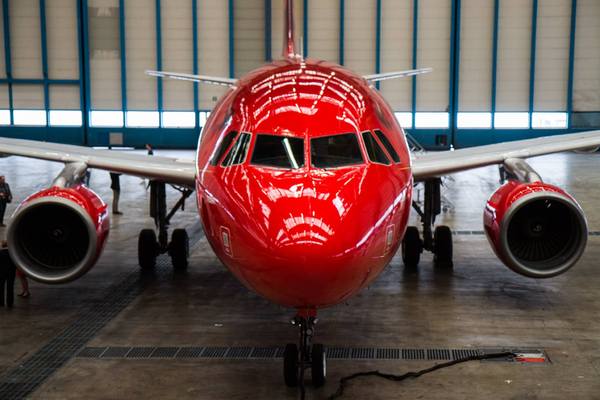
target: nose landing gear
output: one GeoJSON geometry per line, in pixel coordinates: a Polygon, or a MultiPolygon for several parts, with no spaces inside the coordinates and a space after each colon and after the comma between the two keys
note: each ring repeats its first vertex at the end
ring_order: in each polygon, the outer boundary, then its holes
{"type": "Polygon", "coordinates": [[[303,394],[304,390],[304,377],[306,369],[311,369],[311,374],[312,382],[315,387],[320,387],[324,385],[326,380],[326,352],[323,344],[312,344],[317,319],[313,316],[305,317],[299,315],[291,322],[299,328],[299,344],[287,344],[284,351],[284,378],[285,384],[289,387],[299,387],[303,394]]]}

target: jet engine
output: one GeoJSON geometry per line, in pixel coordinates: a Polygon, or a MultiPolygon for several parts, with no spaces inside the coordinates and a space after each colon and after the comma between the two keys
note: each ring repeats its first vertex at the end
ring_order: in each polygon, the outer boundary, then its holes
{"type": "Polygon", "coordinates": [[[13,216],[7,232],[7,239],[12,259],[29,277],[42,283],[55,284],[70,282],[82,276],[94,266],[101,254],[109,232],[109,222],[107,206],[92,190],[80,184],[68,186],[55,186],[32,195],[21,204],[13,216]]]}
{"type": "Polygon", "coordinates": [[[564,273],[574,265],[582,255],[587,243],[588,229],[584,212],[572,197],[560,188],[539,181],[526,183],[515,180],[511,180],[494,193],[488,201],[484,213],[484,226],[488,239],[497,255],[510,269],[524,276],[535,278],[548,278],[564,273]]]}

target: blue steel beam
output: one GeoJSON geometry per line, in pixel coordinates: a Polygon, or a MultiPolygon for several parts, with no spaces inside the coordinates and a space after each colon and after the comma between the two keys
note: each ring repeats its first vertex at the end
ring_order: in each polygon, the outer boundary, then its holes
{"type": "MultiPolygon", "coordinates": [[[[193,57],[193,74],[197,75],[199,74],[198,53],[198,7],[197,0],[192,0],[192,25],[193,57]]],[[[199,127],[199,84],[196,82],[193,83],[194,91],[194,104],[195,124],[195,128],[198,129],[199,127]]]]}
{"type": "Polygon", "coordinates": [[[47,35],[46,24],[46,5],[45,0],[39,0],[40,28],[41,47],[42,65],[43,82],[44,96],[44,108],[46,115],[46,126],[49,126],[50,105],[49,86],[48,81],[49,77],[48,68],[47,35]]]}
{"type": "MultiPolygon", "coordinates": [[[[417,69],[418,65],[418,32],[419,4],[419,0],[413,0],[413,23],[412,64],[412,69],[417,69]]],[[[416,120],[417,102],[417,76],[413,76],[412,79],[412,129],[416,128],[415,127],[416,120]]]]}
{"type": "MultiPolygon", "coordinates": [[[[161,0],[155,0],[156,13],[156,50],[157,66],[157,70],[162,71],[162,43],[161,4],[161,0]]],[[[159,127],[162,127],[163,123],[163,117],[162,113],[163,109],[163,83],[162,78],[157,78],[157,107],[159,114],[159,127]]]]}
{"type": "Polygon", "coordinates": [[[494,0],[493,42],[492,57],[492,72],[491,105],[491,109],[492,125],[490,126],[495,130],[496,99],[497,101],[497,75],[498,53],[499,29],[499,22],[500,0],[494,0]]]}
{"type": "MultiPolygon", "coordinates": [[[[4,45],[5,55],[5,69],[6,75],[8,80],[12,79],[12,65],[11,56],[10,35],[9,12],[9,7],[8,0],[2,0],[3,16],[4,45]]],[[[13,92],[12,83],[9,81],[8,84],[8,96],[9,104],[10,124],[13,125],[14,123],[14,113],[13,92]]]]}
{"type": "Polygon", "coordinates": [[[120,58],[121,80],[121,106],[123,113],[123,126],[125,126],[125,118],[126,112],[128,108],[127,93],[127,74],[126,51],[126,42],[125,17],[126,19],[125,10],[125,0],[119,0],[119,23],[120,45],[120,58]]]}
{"type": "Polygon", "coordinates": [[[575,57],[576,34],[577,14],[577,0],[572,0],[571,11],[570,41],[569,60],[568,80],[567,97],[568,128],[572,128],[573,104],[574,75],[575,57]]]}
{"type": "Polygon", "coordinates": [[[450,61],[449,108],[448,106],[451,137],[451,144],[454,144],[456,140],[457,118],[457,114],[459,110],[459,89],[460,67],[460,40],[461,34],[461,0],[452,0],[451,38],[450,49],[450,61]]]}
{"type": "Polygon", "coordinates": [[[86,8],[84,12],[84,0],[77,0],[77,31],[79,63],[79,80],[76,82],[79,84],[80,92],[80,107],[82,114],[82,133],[81,144],[88,145],[88,138],[89,118],[90,112],[87,91],[88,83],[86,79],[89,76],[86,69],[88,64],[89,58],[87,46],[87,1],[85,5],[86,8]]]}
{"type": "Polygon", "coordinates": [[[536,61],[537,32],[538,0],[533,0],[532,21],[531,38],[530,61],[530,75],[529,98],[529,129],[532,129],[532,115],[534,110],[535,92],[536,61]]]}
{"type": "Polygon", "coordinates": [[[309,47],[308,48],[309,34],[309,20],[308,16],[309,4],[309,0],[304,0],[303,3],[303,53],[304,57],[308,57],[308,53],[309,47]]]}
{"type": "MultiPolygon", "coordinates": [[[[376,42],[375,51],[376,55],[375,60],[375,69],[377,74],[381,73],[382,59],[381,61],[382,33],[382,0],[376,0],[376,42]]],[[[379,80],[376,84],[376,87],[379,91],[380,87],[380,84],[379,80]]]]}
{"type": "Polygon", "coordinates": [[[229,0],[228,3],[229,25],[229,78],[235,78],[235,36],[234,38],[235,33],[234,16],[235,18],[234,9],[235,7],[234,0],[229,0]]]}
{"type": "Polygon", "coordinates": [[[81,0],[82,14],[82,45],[81,47],[84,51],[83,64],[84,62],[84,79],[85,97],[84,120],[85,126],[86,128],[84,132],[84,144],[87,145],[89,141],[88,132],[89,134],[89,117],[92,105],[91,100],[90,64],[89,41],[89,25],[88,4],[88,0],[81,0]]]}
{"type": "Polygon", "coordinates": [[[8,78],[0,78],[0,83],[4,84],[19,85],[42,85],[46,84],[51,85],[79,85],[80,81],[79,80],[61,79],[36,79],[8,78]]]}
{"type": "Polygon", "coordinates": [[[340,0],[340,9],[339,44],[339,64],[344,66],[345,60],[345,0],[340,0]]]}
{"type": "Polygon", "coordinates": [[[272,57],[272,0],[265,0],[264,11],[265,9],[264,22],[264,28],[265,36],[264,34],[265,42],[265,62],[271,62],[273,58],[272,57]]]}

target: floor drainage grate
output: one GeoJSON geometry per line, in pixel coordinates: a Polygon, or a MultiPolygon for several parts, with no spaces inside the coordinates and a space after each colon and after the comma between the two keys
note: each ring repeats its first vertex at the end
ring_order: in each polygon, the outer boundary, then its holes
{"type": "MultiPolygon", "coordinates": [[[[154,348],[108,347],[83,347],[105,326],[136,298],[144,289],[147,278],[155,279],[172,270],[170,266],[166,268],[157,267],[155,278],[141,275],[138,271],[122,275],[118,283],[106,289],[104,295],[99,296],[99,300],[95,301],[79,315],[77,319],[21,364],[0,376],[0,399],[5,400],[26,398],[32,393],[47,379],[77,354],[79,358],[96,359],[137,358],[148,358],[154,348]]],[[[161,256],[159,264],[167,264],[168,257],[161,256]]]]}
{"type": "MultiPolygon", "coordinates": [[[[143,346],[139,347],[86,347],[77,354],[77,358],[94,359],[162,359],[166,358],[185,359],[244,359],[248,360],[269,359],[278,359],[283,357],[283,348],[275,347],[154,347],[143,346]]],[[[544,350],[538,349],[515,349],[497,348],[475,349],[412,349],[390,348],[364,348],[330,347],[326,349],[328,359],[347,360],[363,360],[448,361],[463,359],[486,354],[510,351],[518,355],[515,357],[509,357],[493,360],[505,362],[550,362],[544,350]]]]}

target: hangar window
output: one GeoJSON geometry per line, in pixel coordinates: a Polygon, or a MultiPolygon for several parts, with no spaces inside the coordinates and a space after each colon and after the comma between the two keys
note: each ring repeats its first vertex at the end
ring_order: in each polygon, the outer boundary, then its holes
{"type": "Polygon", "coordinates": [[[251,163],[255,165],[291,169],[296,169],[304,166],[304,139],[289,137],[261,134],[257,136],[254,151],[252,157],[251,163]]]}
{"type": "Polygon", "coordinates": [[[320,168],[333,168],[359,164],[364,162],[360,149],[357,136],[354,134],[343,134],[317,138],[311,140],[311,157],[313,166],[320,168]]]}
{"type": "Polygon", "coordinates": [[[241,133],[239,137],[234,145],[222,163],[222,167],[227,167],[244,163],[247,154],[250,141],[251,135],[247,133],[241,133]]]}
{"type": "Polygon", "coordinates": [[[45,110],[13,110],[14,125],[31,126],[45,126],[47,123],[47,116],[45,110]]]}
{"type": "Polygon", "coordinates": [[[95,127],[123,127],[123,112],[119,111],[90,111],[90,126],[95,127]]]}
{"type": "Polygon", "coordinates": [[[10,111],[8,110],[0,110],[0,125],[10,125],[10,111]]]}
{"type": "Polygon", "coordinates": [[[382,131],[378,130],[375,131],[375,132],[380,141],[384,146],[395,163],[401,162],[400,161],[400,157],[387,137],[382,131]]]}
{"type": "Polygon", "coordinates": [[[380,146],[371,132],[367,131],[362,133],[363,138],[367,152],[369,158],[372,162],[386,165],[390,165],[391,163],[380,146]]]}
{"type": "Polygon", "coordinates": [[[231,144],[237,135],[237,132],[233,131],[229,131],[226,135],[222,140],[219,146],[217,152],[213,156],[210,162],[211,165],[216,166],[229,148],[231,144]]]}

